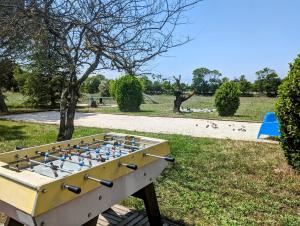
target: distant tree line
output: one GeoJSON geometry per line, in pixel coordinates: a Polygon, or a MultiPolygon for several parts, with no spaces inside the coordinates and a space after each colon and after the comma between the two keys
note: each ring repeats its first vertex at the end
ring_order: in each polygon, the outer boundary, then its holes
{"type": "MultiPolygon", "coordinates": [[[[65,81],[66,71],[60,66],[60,59],[58,55],[42,49],[38,49],[32,56],[31,60],[31,64],[22,67],[15,62],[9,59],[2,59],[0,62],[0,103],[2,112],[7,111],[3,90],[9,90],[21,93],[29,97],[28,104],[41,107],[58,107],[65,81]]],[[[152,79],[147,76],[136,76],[141,84],[144,93],[152,95],[158,95],[162,94],[171,95],[180,87],[180,92],[183,94],[188,92],[192,92],[199,95],[214,95],[216,91],[221,85],[230,80],[217,70],[212,70],[205,68],[198,68],[193,71],[192,85],[179,81],[172,79],[166,79],[161,76],[156,76],[152,79]]],[[[276,97],[278,88],[282,81],[275,71],[266,67],[256,72],[257,77],[255,81],[251,82],[247,80],[244,74],[232,81],[238,83],[241,96],[251,96],[255,93],[259,95],[266,95],[270,97],[276,97]]],[[[112,96],[115,80],[108,80],[104,75],[96,74],[87,78],[83,83],[80,89],[80,93],[98,94],[105,97],[112,96]]]]}
{"type": "MultiPolygon", "coordinates": [[[[247,80],[245,75],[241,75],[240,77],[233,80],[234,82],[238,83],[241,92],[241,96],[252,96],[256,92],[262,95],[266,95],[270,97],[276,97],[278,88],[282,81],[278,75],[275,71],[266,67],[261,70],[256,72],[257,78],[253,83],[247,80]]],[[[193,71],[193,78],[191,87],[195,90],[198,95],[214,95],[216,90],[225,82],[230,80],[226,77],[222,77],[222,75],[219,71],[215,70],[210,70],[206,68],[198,68],[193,71]]]]}
{"type": "MultiPolygon", "coordinates": [[[[161,95],[159,94],[173,95],[175,89],[177,89],[178,83],[173,77],[169,79],[162,78],[162,76],[157,76],[152,80],[151,80],[146,76],[139,76],[139,79],[142,85],[144,93],[151,95],[161,95]]],[[[191,89],[191,86],[185,83],[181,82],[180,85],[183,88],[181,89],[186,91],[191,89]]]]}
{"type": "MultiPolygon", "coordinates": [[[[270,97],[276,97],[278,88],[282,81],[278,75],[275,71],[266,67],[261,70],[256,72],[257,77],[255,81],[251,82],[247,80],[245,75],[242,75],[238,78],[232,80],[237,83],[238,83],[241,91],[241,96],[251,96],[255,93],[262,95],[266,95],[270,97]]],[[[212,70],[205,68],[198,68],[193,71],[193,77],[191,85],[185,83],[181,83],[182,90],[187,91],[195,91],[196,94],[201,95],[214,95],[217,89],[224,83],[230,80],[229,78],[222,75],[222,73],[217,70],[212,70]]],[[[143,87],[144,92],[151,95],[156,94],[156,95],[163,94],[172,95],[174,90],[178,85],[173,79],[162,79],[161,76],[153,80],[146,76],[139,77],[143,87]]]]}

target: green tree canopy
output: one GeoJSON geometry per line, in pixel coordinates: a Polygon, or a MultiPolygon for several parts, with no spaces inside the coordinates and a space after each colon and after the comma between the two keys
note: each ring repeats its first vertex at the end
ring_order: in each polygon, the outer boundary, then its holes
{"type": "Polygon", "coordinates": [[[142,84],[143,92],[148,93],[146,94],[151,94],[153,87],[153,82],[146,76],[139,76],[138,78],[141,84],[142,84]]]}
{"type": "Polygon", "coordinates": [[[12,90],[16,91],[18,88],[17,83],[13,75],[13,72],[16,65],[13,61],[7,58],[3,58],[5,59],[0,60],[0,84],[1,88],[3,88],[7,90],[12,90]]]}
{"type": "Polygon", "coordinates": [[[105,97],[106,97],[110,96],[109,89],[109,83],[110,81],[105,79],[103,80],[101,80],[99,87],[98,86],[100,96],[105,97]]]}
{"type": "Polygon", "coordinates": [[[91,76],[86,79],[82,86],[81,91],[87,93],[92,94],[99,93],[99,85],[100,85],[102,80],[105,80],[105,76],[100,74],[92,76],[91,76]]]}
{"type": "Polygon", "coordinates": [[[17,84],[13,76],[13,74],[14,68],[16,64],[11,60],[7,58],[5,58],[0,61],[0,112],[8,112],[8,109],[5,102],[5,97],[2,91],[2,89],[9,90],[14,89],[12,90],[17,90],[17,84]]]}
{"type": "Polygon", "coordinates": [[[40,41],[37,41],[35,46],[31,49],[31,55],[27,57],[28,63],[23,68],[17,67],[14,72],[14,76],[18,82],[19,88],[21,92],[29,97],[29,103],[36,106],[49,106],[54,107],[59,103],[57,103],[60,98],[62,92],[62,88],[64,84],[64,78],[68,71],[64,68],[65,63],[62,58],[58,53],[53,50],[54,43],[50,36],[44,33],[45,38],[40,41]]]}
{"type": "Polygon", "coordinates": [[[214,94],[216,90],[222,83],[221,76],[223,75],[217,70],[210,70],[206,68],[198,68],[193,71],[192,89],[193,88],[196,92],[198,94],[214,94]]]}
{"type": "Polygon", "coordinates": [[[278,88],[281,83],[281,79],[279,77],[276,73],[267,74],[267,75],[265,79],[265,89],[267,96],[272,97],[276,97],[278,93],[278,88]]]}
{"type": "Polygon", "coordinates": [[[239,84],[239,86],[241,93],[242,96],[249,96],[250,94],[251,88],[252,90],[252,86],[251,82],[246,79],[245,75],[241,75],[238,79],[234,80],[239,84]]]}
{"type": "Polygon", "coordinates": [[[278,85],[279,86],[281,82],[281,80],[275,70],[265,67],[265,68],[256,72],[257,78],[254,83],[254,89],[259,92],[262,93],[266,93],[268,97],[269,96],[277,96],[278,85]]]}

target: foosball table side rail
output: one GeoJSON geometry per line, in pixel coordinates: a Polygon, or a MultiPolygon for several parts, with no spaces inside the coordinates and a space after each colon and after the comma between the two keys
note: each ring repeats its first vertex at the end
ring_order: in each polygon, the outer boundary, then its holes
{"type": "Polygon", "coordinates": [[[167,162],[163,160],[159,160],[141,168],[137,171],[115,180],[113,188],[101,187],[89,192],[85,196],[81,196],[71,201],[45,213],[35,218],[37,225],[43,225],[43,223],[48,226],[79,226],[92,219],[112,206],[120,202],[129,196],[135,193],[144,187],[151,183],[153,183],[167,165],[167,162]],[[85,206],[85,211],[82,211],[82,206],[85,206]]]}
{"type": "Polygon", "coordinates": [[[91,191],[99,187],[105,187],[94,181],[84,179],[85,175],[87,174],[93,177],[98,178],[104,179],[110,181],[114,181],[119,178],[128,174],[134,173],[135,171],[126,167],[120,166],[120,163],[133,164],[137,165],[139,171],[143,167],[153,162],[157,161],[157,159],[152,157],[144,156],[143,153],[158,154],[163,156],[168,155],[170,151],[168,143],[160,143],[145,149],[145,150],[139,152],[135,152],[128,155],[120,157],[117,161],[110,161],[98,166],[77,173],[68,177],[63,178],[41,186],[39,194],[36,203],[35,210],[32,214],[33,216],[37,216],[44,212],[56,207],[66,202],[78,197],[78,195],[68,191],[67,189],[62,190],[61,187],[63,184],[74,185],[81,188],[81,195],[91,191]]]}
{"type": "MultiPolygon", "coordinates": [[[[5,208],[5,213],[10,217],[28,226],[79,226],[99,215],[101,213],[108,209],[115,204],[120,202],[129,196],[135,193],[144,187],[154,182],[156,178],[160,175],[163,170],[167,165],[167,162],[163,160],[159,160],[140,168],[140,170],[132,172],[132,173],[119,178],[114,181],[114,186],[110,188],[102,186],[95,189],[70,201],[65,203],[39,215],[34,217],[30,214],[24,212],[17,209],[13,206],[5,204],[0,201],[0,209],[5,208]]],[[[44,203],[45,207],[48,203],[44,203]]]]}

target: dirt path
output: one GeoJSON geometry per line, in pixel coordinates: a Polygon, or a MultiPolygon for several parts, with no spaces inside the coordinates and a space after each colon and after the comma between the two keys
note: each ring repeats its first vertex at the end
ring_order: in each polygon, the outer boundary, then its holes
{"type": "MultiPolygon", "coordinates": [[[[228,139],[238,140],[257,141],[256,137],[260,127],[260,123],[241,122],[229,121],[223,121],[199,119],[177,118],[156,117],[134,116],[93,113],[76,113],[75,126],[81,126],[105,128],[116,129],[122,129],[134,131],[139,131],[156,133],[177,134],[187,135],[197,137],[206,137],[228,139]]],[[[23,121],[53,124],[59,124],[59,112],[50,111],[48,112],[42,112],[26,114],[9,115],[0,117],[3,118],[18,121],[23,121]]]]}

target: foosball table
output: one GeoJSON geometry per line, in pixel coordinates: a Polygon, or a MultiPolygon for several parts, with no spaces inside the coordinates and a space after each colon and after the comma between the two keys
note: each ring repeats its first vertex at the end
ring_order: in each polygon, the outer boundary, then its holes
{"type": "Polygon", "coordinates": [[[168,141],[159,139],[115,133],[106,133],[45,145],[28,148],[19,148],[15,151],[5,153],[0,155],[0,211],[4,212],[8,217],[6,225],[51,226],[95,226],[99,214],[131,195],[143,199],[148,216],[150,225],[161,225],[160,215],[153,183],[154,179],[160,175],[168,162],[174,162],[174,158],[168,157],[170,150],[168,141]]]}

